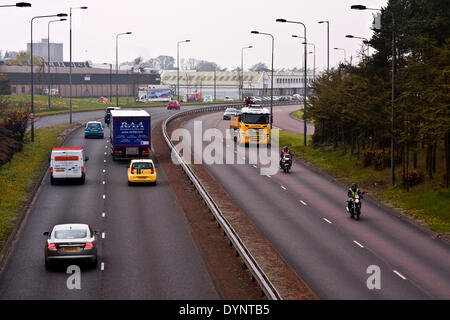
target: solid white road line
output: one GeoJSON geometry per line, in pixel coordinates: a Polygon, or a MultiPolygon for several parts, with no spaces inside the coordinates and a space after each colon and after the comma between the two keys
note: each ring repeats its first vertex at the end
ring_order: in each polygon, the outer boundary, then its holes
{"type": "Polygon", "coordinates": [[[307,203],[302,200],[299,201],[305,206],[307,206],[307,203]]]}
{"type": "Polygon", "coordinates": [[[352,241],[360,247],[363,248],[365,247],[358,242],[356,241],[352,241]]]}
{"type": "Polygon", "coordinates": [[[394,273],[398,275],[398,276],[404,280],[408,279],[405,277],[397,271],[395,270],[393,270],[394,273]]]}
{"type": "Polygon", "coordinates": [[[331,224],[333,223],[329,220],[325,218],[322,219],[324,220],[328,223],[331,224]]]}

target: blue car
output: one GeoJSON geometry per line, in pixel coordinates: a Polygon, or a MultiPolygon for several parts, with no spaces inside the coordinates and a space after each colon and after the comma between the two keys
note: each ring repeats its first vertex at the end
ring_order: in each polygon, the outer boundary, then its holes
{"type": "Polygon", "coordinates": [[[85,138],[94,137],[104,138],[104,132],[102,123],[97,121],[91,121],[87,123],[85,127],[85,132],[84,134],[85,138]]]}

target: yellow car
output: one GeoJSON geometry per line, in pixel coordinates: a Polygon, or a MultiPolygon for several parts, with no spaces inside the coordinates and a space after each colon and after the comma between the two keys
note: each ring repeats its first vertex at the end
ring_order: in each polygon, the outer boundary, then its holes
{"type": "Polygon", "coordinates": [[[153,161],[150,159],[143,159],[141,160],[132,160],[128,169],[128,185],[131,185],[135,183],[149,183],[156,186],[157,180],[157,175],[155,167],[153,161]]]}

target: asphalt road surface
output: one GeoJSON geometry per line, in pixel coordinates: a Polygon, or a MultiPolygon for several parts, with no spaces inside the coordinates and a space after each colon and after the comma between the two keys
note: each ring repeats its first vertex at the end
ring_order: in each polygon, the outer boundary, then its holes
{"type": "MultiPolygon", "coordinates": [[[[346,189],[316,173],[298,163],[294,163],[291,174],[278,173],[272,176],[260,175],[260,164],[230,165],[213,164],[205,166],[293,268],[321,299],[450,299],[450,247],[393,214],[385,211],[373,203],[363,200],[362,213],[360,221],[351,220],[345,209],[347,198],[346,189]],[[380,289],[369,289],[368,284],[380,284],[380,289]],[[379,268],[380,273],[374,273],[373,268],[379,268]]],[[[187,121],[184,125],[192,134],[195,120],[201,120],[203,129],[217,128],[224,132],[228,127],[230,122],[222,120],[221,113],[212,113],[187,121]]],[[[225,159],[225,152],[219,151],[219,158],[225,159]]],[[[283,128],[283,121],[278,121],[276,126],[283,128]]]]}
{"type": "MultiPolygon", "coordinates": [[[[90,159],[87,163],[87,176],[85,185],[68,184],[60,185],[50,185],[48,171],[29,216],[0,275],[0,299],[221,299],[220,294],[216,288],[192,236],[182,210],[162,170],[158,170],[158,186],[129,187],[127,183],[126,162],[112,162],[107,142],[110,129],[106,128],[105,139],[84,139],[82,129],[78,130],[65,142],[65,146],[83,146],[90,159]],[[41,234],[57,223],[88,223],[93,229],[102,232],[98,237],[99,264],[97,269],[81,269],[81,290],[69,290],[66,283],[69,276],[64,269],[47,272],[44,267],[44,248],[46,237],[41,234]]],[[[36,124],[42,127],[67,122],[67,114],[40,118],[36,124]]],[[[153,125],[177,111],[168,111],[163,108],[151,108],[153,125]]],[[[104,111],[98,112],[74,114],[74,121],[94,120],[104,117],[104,111]]]]}

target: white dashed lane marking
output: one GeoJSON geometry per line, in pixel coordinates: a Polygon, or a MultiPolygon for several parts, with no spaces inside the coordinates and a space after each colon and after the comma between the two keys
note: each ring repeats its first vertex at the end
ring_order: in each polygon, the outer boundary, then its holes
{"type": "Polygon", "coordinates": [[[324,220],[328,223],[331,224],[333,223],[329,220],[325,218],[322,219],[324,220]]]}
{"type": "Polygon", "coordinates": [[[393,270],[394,273],[398,275],[398,276],[404,280],[408,279],[402,275],[402,274],[395,270],[393,270]]]}
{"type": "Polygon", "coordinates": [[[283,186],[280,187],[284,190],[288,190],[283,186]]]}
{"type": "Polygon", "coordinates": [[[356,241],[352,241],[360,247],[363,248],[365,247],[358,242],[356,241]]]}
{"type": "Polygon", "coordinates": [[[105,232],[103,232],[102,235],[102,239],[105,239],[105,232]]]}
{"type": "Polygon", "coordinates": [[[106,199],[106,195],[103,195],[103,199],[105,200],[106,199]]]}
{"type": "Polygon", "coordinates": [[[105,265],[103,261],[101,264],[101,271],[104,271],[105,265]]]}
{"type": "Polygon", "coordinates": [[[107,214],[103,212],[102,214],[102,218],[105,218],[106,215],[107,214]]]}
{"type": "Polygon", "coordinates": [[[299,201],[305,206],[307,206],[307,203],[302,200],[299,201]]]}

